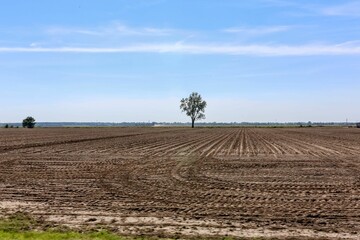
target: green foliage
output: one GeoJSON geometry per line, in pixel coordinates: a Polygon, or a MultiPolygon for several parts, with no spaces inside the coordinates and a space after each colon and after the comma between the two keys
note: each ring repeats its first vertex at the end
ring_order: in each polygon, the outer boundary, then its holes
{"type": "Polygon", "coordinates": [[[47,232],[39,231],[17,232],[6,232],[0,231],[0,239],[9,240],[21,239],[34,240],[46,240],[50,239],[55,240],[107,240],[125,240],[127,239],[104,231],[90,233],[68,232],[63,233],[61,232],[55,232],[45,231],[47,232]]]}
{"type": "Polygon", "coordinates": [[[192,121],[192,127],[194,127],[194,123],[196,120],[205,119],[205,115],[204,113],[207,105],[206,101],[203,101],[201,95],[196,92],[192,92],[188,98],[183,98],[180,102],[180,108],[184,113],[185,111],[186,115],[190,117],[192,121]]]}
{"type": "Polygon", "coordinates": [[[0,240],[16,240],[20,239],[33,240],[46,240],[50,239],[55,240],[98,240],[152,240],[156,238],[146,237],[136,238],[119,236],[119,235],[101,229],[97,230],[87,231],[83,232],[70,230],[69,228],[58,226],[51,226],[51,223],[36,219],[25,213],[18,212],[11,215],[9,217],[0,219],[0,240]]]}
{"type": "Polygon", "coordinates": [[[22,125],[24,128],[34,128],[36,123],[34,118],[30,116],[28,117],[27,118],[23,120],[22,125]]]}
{"type": "Polygon", "coordinates": [[[5,128],[9,128],[9,125],[7,124],[3,127],[5,128]]]}
{"type": "MultiPolygon", "coordinates": [[[[53,224],[42,220],[36,219],[25,213],[18,212],[18,213],[13,214],[6,218],[0,218],[0,240],[48,240],[48,239],[55,240],[172,240],[179,239],[179,237],[169,238],[162,238],[154,236],[129,237],[121,236],[111,232],[101,229],[97,229],[81,231],[81,230],[74,231],[67,227],[59,226],[50,226],[53,224]]],[[[186,237],[182,239],[191,239],[195,240],[206,239],[233,240],[234,238],[228,237],[216,237],[210,238],[202,237],[186,238],[186,237]]],[[[265,239],[265,238],[251,238],[254,239],[265,239]]],[[[242,238],[236,238],[237,239],[244,239],[242,238]]]]}
{"type": "Polygon", "coordinates": [[[0,239],[34,239],[38,240],[47,239],[61,240],[66,239],[76,239],[83,240],[87,239],[110,240],[125,240],[125,238],[109,233],[105,231],[99,231],[86,233],[82,233],[68,230],[69,229],[64,230],[55,228],[43,228],[44,222],[34,219],[30,215],[22,213],[16,213],[4,219],[0,219],[0,239]],[[38,231],[39,228],[45,230],[41,231],[38,231]]]}
{"type": "Polygon", "coordinates": [[[8,219],[4,219],[0,220],[0,231],[3,232],[14,232],[30,230],[35,226],[37,225],[35,220],[30,217],[29,215],[21,213],[16,213],[6,218],[8,219]]]}
{"type": "Polygon", "coordinates": [[[310,120],[307,124],[307,127],[312,127],[312,122],[310,120]]]}

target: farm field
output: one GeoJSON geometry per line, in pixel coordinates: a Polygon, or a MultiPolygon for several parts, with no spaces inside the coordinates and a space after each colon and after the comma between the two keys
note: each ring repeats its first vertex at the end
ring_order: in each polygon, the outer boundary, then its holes
{"type": "Polygon", "coordinates": [[[339,238],[360,239],[360,129],[332,128],[159,128],[74,128],[0,129],[0,216],[6,216],[17,211],[26,212],[49,221],[77,228],[100,225],[122,234],[169,236],[203,236],[268,237],[339,238]]]}

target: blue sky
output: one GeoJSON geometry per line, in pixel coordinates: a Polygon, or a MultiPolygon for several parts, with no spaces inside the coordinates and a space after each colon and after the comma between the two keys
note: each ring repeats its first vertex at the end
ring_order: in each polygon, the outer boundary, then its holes
{"type": "Polygon", "coordinates": [[[31,114],[39,121],[189,121],[179,109],[179,100],[197,90],[208,103],[205,121],[239,122],[244,121],[346,121],[360,121],[360,113],[355,106],[359,104],[360,78],[360,1],[354,0],[254,0],[250,1],[232,0],[223,1],[215,0],[64,0],[40,0],[35,1],[19,0],[15,1],[2,1],[0,11],[0,99],[2,103],[0,122],[16,122],[31,114]]]}

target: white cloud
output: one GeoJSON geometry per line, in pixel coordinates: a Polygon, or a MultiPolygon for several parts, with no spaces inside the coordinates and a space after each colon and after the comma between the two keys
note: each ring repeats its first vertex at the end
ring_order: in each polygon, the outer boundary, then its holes
{"type": "Polygon", "coordinates": [[[289,30],[293,27],[287,26],[271,26],[267,27],[258,27],[254,28],[238,27],[224,29],[223,31],[229,33],[238,33],[254,35],[259,35],[276,33],[280,32],[284,32],[289,30]]]}
{"type": "Polygon", "coordinates": [[[38,47],[42,44],[35,42],[34,42],[30,44],[30,47],[38,47]]]}
{"type": "Polygon", "coordinates": [[[92,47],[56,47],[52,48],[32,47],[0,47],[0,52],[5,53],[17,52],[30,53],[168,53],[191,54],[208,54],[231,55],[265,56],[305,56],[328,55],[360,55],[360,46],[355,44],[350,44],[344,43],[328,45],[299,45],[295,46],[285,45],[236,45],[214,44],[187,44],[180,42],[176,43],[162,44],[145,44],[129,45],[121,47],[110,47],[106,48],[92,47]]]}
{"type": "Polygon", "coordinates": [[[332,16],[358,17],[360,17],[360,1],[356,0],[338,1],[343,3],[336,5],[332,5],[328,3],[322,4],[317,3],[313,1],[312,3],[305,3],[301,1],[287,0],[259,0],[262,2],[271,6],[294,9],[298,9],[302,11],[302,13],[291,13],[291,15],[305,16],[309,15],[332,16]]]}
{"type": "Polygon", "coordinates": [[[109,28],[105,30],[105,32],[110,33],[116,34],[127,35],[154,36],[164,36],[174,34],[178,32],[179,30],[164,28],[153,28],[149,27],[141,28],[132,28],[125,25],[120,24],[116,24],[114,28],[109,28]]]}
{"type": "Polygon", "coordinates": [[[340,5],[332,6],[321,9],[321,14],[329,16],[345,16],[356,17],[360,17],[360,1],[353,1],[340,5]]]}
{"type": "Polygon", "coordinates": [[[103,34],[99,31],[85,29],[73,28],[55,27],[51,27],[46,30],[46,33],[53,35],[62,35],[75,34],[92,35],[101,35],[103,34]]]}
{"type": "Polygon", "coordinates": [[[53,35],[68,35],[75,34],[79,35],[102,36],[166,36],[176,34],[180,34],[182,31],[176,29],[164,28],[143,27],[139,28],[132,27],[119,23],[114,23],[104,27],[90,28],[77,28],[57,27],[53,27],[46,29],[46,33],[53,35]]]}

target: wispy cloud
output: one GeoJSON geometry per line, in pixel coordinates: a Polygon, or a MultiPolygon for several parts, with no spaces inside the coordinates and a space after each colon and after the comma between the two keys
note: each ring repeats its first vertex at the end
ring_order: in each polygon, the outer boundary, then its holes
{"type": "Polygon", "coordinates": [[[323,8],[321,9],[320,13],[324,15],[331,16],[345,16],[356,17],[360,17],[360,1],[352,1],[341,5],[337,5],[323,8]]]}
{"type": "Polygon", "coordinates": [[[110,27],[104,29],[103,33],[108,34],[132,35],[147,36],[164,36],[179,33],[180,31],[181,30],[167,28],[163,28],[145,27],[141,28],[129,27],[129,26],[118,23],[110,27]]]}
{"type": "Polygon", "coordinates": [[[236,27],[224,29],[223,31],[229,33],[238,33],[254,35],[259,35],[276,33],[280,32],[284,32],[289,30],[294,27],[288,26],[269,26],[267,27],[257,27],[253,28],[243,27],[236,27]]]}
{"type": "Polygon", "coordinates": [[[335,16],[356,17],[360,17],[360,0],[352,0],[342,1],[342,3],[337,5],[330,4],[326,1],[325,4],[321,4],[314,2],[308,3],[310,2],[303,2],[291,0],[259,0],[270,6],[274,6],[279,7],[286,9],[297,9],[302,11],[301,13],[299,12],[295,15],[312,16],[335,16]]]}
{"type": "Polygon", "coordinates": [[[306,12],[306,14],[312,13],[319,10],[320,5],[313,3],[308,3],[310,2],[305,3],[304,1],[288,0],[259,0],[259,1],[268,6],[274,7],[278,7],[289,10],[298,9],[306,12]]]}
{"type": "Polygon", "coordinates": [[[46,33],[53,35],[67,35],[76,34],[81,35],[104,36],[162,36],[166,36],[174,34],[178,34],[182,32],[181,30],[166,28],[143,27],[139,28],[134,27],[130,27],[124,24],[118,23],[114,23],[110,25],[102,27],[92,28],[76,28],[68,27],[70,28],[64,27],[51,27],[46,29],[46,33]]]}
{"type": "Polygon", "coordinates": [[[48,34],[55,35],[62,35],[75,34],[94,35],[102,35],[102,32],[100,31],[86,29],[74,28],[56,27],[51,27],[45,30],[47,31],[44,31],[48,34]]]}
{"type": "Polygon", "coordinates": [[[328,55],[360,55],[360,46],[353,43],[352,44],[344,43],[330,45],[300,45],[296,46],[284,45],[234,45],[212,44],[196,44],[174,43],[167,44],[145,44],[131,45],[120,47],[103,48],[91,47],[58,47],[52,48],[30,47],[0,47],[0,53],[13,53],[17,52],[28,53],[167,53],[190,54],[207,54],[230,55],[268,56],[305,56],[328,55]]]}

